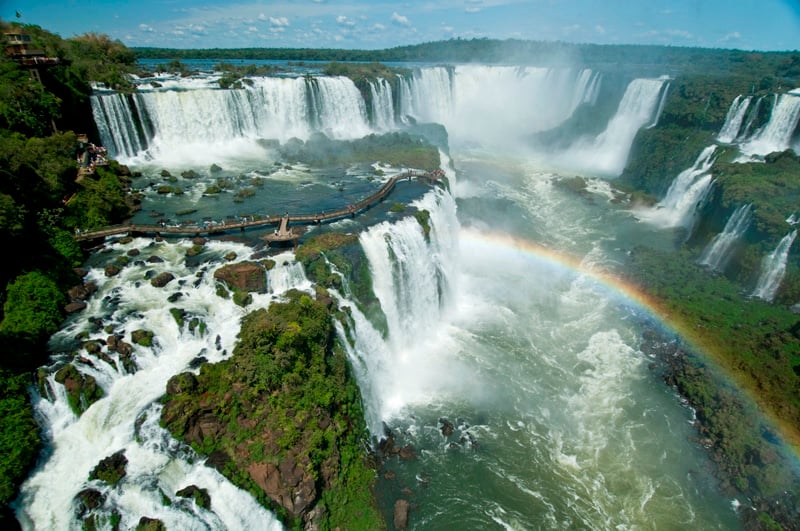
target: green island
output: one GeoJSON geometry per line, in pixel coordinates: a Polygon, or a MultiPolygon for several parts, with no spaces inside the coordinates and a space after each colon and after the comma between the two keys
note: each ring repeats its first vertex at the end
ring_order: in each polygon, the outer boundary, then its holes
{"type": "MultiPolygon", "coordinates": [[[[328,74],[350,76],[363,92],[364,80],[396,74],[377,61],[498,61],[513,51],[545,65],[555,48],[591,62],[663,63],[675,76],[658,126],[638,132],[624,175],[614,183],[634,201],[653,204],[679,172],[688,167],[720,130],[732,100],[739,94],[763,95],[800,84],[800,54],[644,47],[576,45],[462,39],[384,50],[194,50],[132,49],[96,33],[65,40],[36,26],[21,26],[58,65],[46,70],[40,83],[4,55],[0,55],[0,243],[6,249],[35,248],[36,253],[18,253],[0,266],[1,309],[0,340],[6,347],[0,366],[0,505],[0,524],[15,522],[8,507],[42,447],[27,389],[35,380],[35,371],[47,358],[46,342],[65,318],[66,291],[80,281],[78,269],[88,255],[72,239],[75,230],[108,226],[129,218],[141,199],[130,193],[130,170],[112,161],[89,177],[76,179],[76,131],[96,137],[89,101],[92,80],[123,91],[133,90],[126,75],[138,71],[136,57],[174,59],[170,68],[181,71],[181,58],[328,60],[328,74]],[[367,61],[368,66],[350,67],[342,61],[367,61]]],[[[342,351],[332,336],[332,321],[343,314],[321,286],[340,287],[341,278],[331,272],[321,253],[344,273],[361,305],[375,304],[363,256],[358,256],[353,236],[327,235],[303,243],[296,255],[320,286],[316,299],[300,294],[244,317],[238,345],[229,360],[174,377],[166,391],[163,421],[175,437],[187,442],[231,480],[278,513],[289,526],[302,527],[301,513],[324,529],[379,529],[385,526],[371,496],[375,464],[364,448],[365,429],[359,394],[342,351]],[[302,505],[264,487],[272,474],[283,474],[277,459],[295,464],[286,471],[306,493],[302,505]],[[200,414],[213,416],[214,436],[196,430],[200,414]]],[[[800,157],[790,151],[771,155],[763,162],[735,163],[723,147],[714,168],[716,188],[704,207],[694,236],[673,253],[642,247],[632,253],[623,275],[654,297],[691,340],[746,389],[792,448],[800,448],[800,317],[790,308],[800,300],[800,263],[794,253],[774,305],[752,299],[743,290],[759,271],[760,259],[786,231],[783,216],[800,198],[800,157]],[[755,223],[735,267],[713,277],[695,263],[707,236],[720,231],[727,216],[742,203],[752,203],[755,223]]],[[[796,529],[793,508],[800,505],[800,485],[771,443],[770,429],[760,425],[715,370],[684,343],[662,351],[664,378],[696,409],[703,443],[711,451],[724,491],[752,498],[757,509],[745,517],[745,526],[754,529],[796,529]]],[[[413,136],[400,135],[352,146],[333,145],[305,154],[332,163],[390,157],[395,142],[424,168],[437,166],[431,149],[421,149],[413,136]]],[[[74,409],[80,410],[97,398],[97,389],[66,368],[59,378],[72,383],[74,409]]],[[[248,75],[261,75],[259,69],[222,66],[225,88],[237,89],[248,75]]],[[[124,470],[113,475],[99,468],[96,477],[113,483],[124,470]]],[[[658,333],[646,348],[658,354],[658,333]]],[[[184,494],[206,504],[202,491],[184,494]]],[[[291,147],[299,159],[306,153],[300,144],[291,147]]],[[[564,184],[582,194],[580,181],[564,184]]],[[[144,330],[137,341],[152,340],[144,330]]],[[[426,212],[414,214],[424,225],[426,212]]],[[[536,141],[559,141],[557,135],[536,141]]],[[[185,316],[175,313],[179,327],[185,316]]]]}

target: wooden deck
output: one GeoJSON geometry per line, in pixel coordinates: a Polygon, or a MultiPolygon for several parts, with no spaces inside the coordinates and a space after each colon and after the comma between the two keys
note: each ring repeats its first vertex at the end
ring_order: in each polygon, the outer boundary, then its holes
{"type": "Polygon", "coordinates": [[[304,225],[319,224],[352,217],[381,201],[392,192],[399,181],[406,180],[417,177],[430,181],[438,181],[438,174],[409,171],[392,177],[375,193],[360,201],[338,210],[309,214],[290,215],[290,214],[267,216],[262,218],[255,216],[234,222],[208,223],[201,225],[173,225],[127,224],[105,227],[101,229],[76,233],[75,239],[79,241],[93,240],[123,234],[140,234],[186,236],[215,235],[235,230],[245,231],[249,229],[278,226],[277,232],[264,236],[265,241],[286,241],[295,240],[301,236],[302,232],[288,226],[290,221],[295,224],[304,225]]]}

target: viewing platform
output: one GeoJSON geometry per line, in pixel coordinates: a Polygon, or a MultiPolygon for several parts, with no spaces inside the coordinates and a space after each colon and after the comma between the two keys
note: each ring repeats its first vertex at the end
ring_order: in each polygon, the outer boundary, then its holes
{"type": "Polygon", "coordinates": [[[340,209],[310,214],[291,215],[288,211],[283,215],[275,215],[262,217],[249,216],[233,222],[223,221],[219,223],[189,224],[185,225],[147,224],[123,224],[90,231],[76,231],[75,237],[76,241],[86,241],[124,234],[133,235],[137,234],[187,236],[216,235],[236,230],[243,231],[250,229],[269,227],[277,227],[273,233],[262,237],[267,244],[291,241],[295,242],[304,234],[305,229],[301,227],[289,227],[290,222],[296,225],[316,225],[346,218],[353,217],[381,201],[393,191],[398,182],[415,178],[433,185],[443,179],[444,173],[440,170],[429,172],[418,172],[412,170],[393,176],[378,190],[363,200],[340,209]]]}

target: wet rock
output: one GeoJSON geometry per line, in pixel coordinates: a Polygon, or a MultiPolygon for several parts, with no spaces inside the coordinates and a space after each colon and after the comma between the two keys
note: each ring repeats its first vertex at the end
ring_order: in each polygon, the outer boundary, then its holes
{"type": "Polygon", "coordinates": [[[132,332],[131,337],[132,342],[138,345],[146,347],[151,347],[153,342],[154,333],[150,331],[142,329],[139,329],[132,332]]]}
{"type": "Polygon", "coordinates": [[[453,434],[454,430],[454,426],[452,422],[451,422],[446,418],[443,417],[439,419],[440,429],[443,436],[448,437],[453,434]]]}
{"type": "Polygon", "coordinates": [[[168,272],[163,272],[151,279],[151,285],[157,288],[162,288],[175,278],[174,275],[168,272]]]}
{"type": "Polygon", "coordinates": [[[104,273],[106,277],[113,277],[119,274],[121,270],[121,268],[117,266],[112,264],[113,265],[107,265],[104,269],[104,273]]]}
{"type": "Polygon", "coordinates": [[[408,526],[408,518],[410,505],[408,501],[403,499],[398,499],[394,505],[393,522],[395,529],[406,529],[408,526]]]}
{"type": "Polygon", "coordinates": [[[398,452],[399,457],[405,461],[412,461],[417,459],[415,449],[412,444],[408,444],[401,448],[398,452]]]}
{"type": "Polygon", "coordinates": [[[183,293],[179,292],[177,292],[170,295],[167,300],[171,303],[175,303],[183,297],[183,293]]]}
{"type": "Polygon", "coordinates": [[[151,255],[147,260],[148,263],[163,263],[164,261],[162,258],[156,255],[151,255]]]}
{"type": "Polygon", "coordinates": [[[193,499],[198,506],[204,509],[209,510],[211,506],[211,500],[207,490],[196,486],[197,485],[190,485],[178,491],[175,494],[180,497],[193,499]]]}
{"type": "Polygon", "coordinates": [[[128,461],[124,453],[124,449],[119,451],[101,460],[95,468],[91,472],[89,476],[89,480],[100,480],[105,482],[114,487],[126,474],[126,468],[128,461]]]}
{"type": "Polygon", "coordinates": [[[139,521],[136,527],[136,531],[166,531],[166,527],[164,523],[160,520],[142,516],[139,521]]]}
{"type": "Polygon", "coordinates": [[[81,311],[86,308],[87,304],[82,301],[72,302],[67,304],[64,308],[65,312],[69,314],[75,313],[81,311]]]}
{"type": "Polygon", "coordinates": [[[289,454],[277,466],[271,463],[253,463],[246,469],[250,476],[256,483],[270,498],[288,511],[291,516],[295,517],[302,516],[309,510],[316,498],[316,490],[314,478],[308,471],[308,457],[289,454]]]}
{"type": "Polygon", "coordinates": [[[133,257],[138,256],[140,253],[141,252],[137,249],[130,249],[127,253],[128,256],[133,257]]]}
{"type": "Polygon", "coordinates": [[[185,372],[173,376],[169,380],[166,387],[167,394],[174,395],[192,391],[197,388],[197,380],[194,374],[190,372],[185,372]]]}
{"type": "Polygon", "coordinates": [[[68,402],[73,411],[78,415],[85,411],[90,405],[102,397],[103,393],[102,389],[97,384],[95,378],[90,375],[83,375],[73,364],[67,364],[56,372],[55,378],[56,382],[63,384],[67,395],[68,402]]]}
{"type": "Polygon", "coordinates": [[[105,497],[99,490],[88,488],[79,492],[75,497],[77,502],[76,511],[76,516],[81,519],[87,513],[102,506],[105,501],[105,497]]]}
{"type": "Polygon", "coordinates": [[[264,267],[257,263],[253,262],[243,262],[241,263],[225,265],[214,272],[214,278],[223,282],[231,289],[240,291],[264,293],[266,290],[266,275],[264,267]]]}

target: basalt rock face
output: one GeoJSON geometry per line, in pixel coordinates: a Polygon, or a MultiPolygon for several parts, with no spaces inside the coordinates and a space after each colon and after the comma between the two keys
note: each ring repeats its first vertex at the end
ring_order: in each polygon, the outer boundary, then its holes
{"type": "Polygon", "coordinates": [[[242,291],[264,293],[267,287],[266,280],[266,268],[259,264],[254,262],[244,262],[240,263],[226,265],[218,269],[214,273],[214,278],[225,283],[229,288],[242,291]]]}
{"type": "Polygon", "coordinates": [[[268,310],[258,310],[245,317],[237,345],[231,358],[216,364],[202,364],[199,374],[183,373],[169,379],[160,422],[176,437],[188,443],[208,457],[207,464],[216,468],[238,485],[249,490],[269,508],[282,516],[287,524],[295,527],[300,523],[307,529],[378,529],[386,528],[375,508],[371,493],[374,474],[366,468],[367,459],[362,450],[364,426],[357,386],[348,373],[345,354],[333,348],[333,331],[330,319],[328,298],[312,299],[307,295],[291,291],[288,303],[273,303],[268,310]]]}

